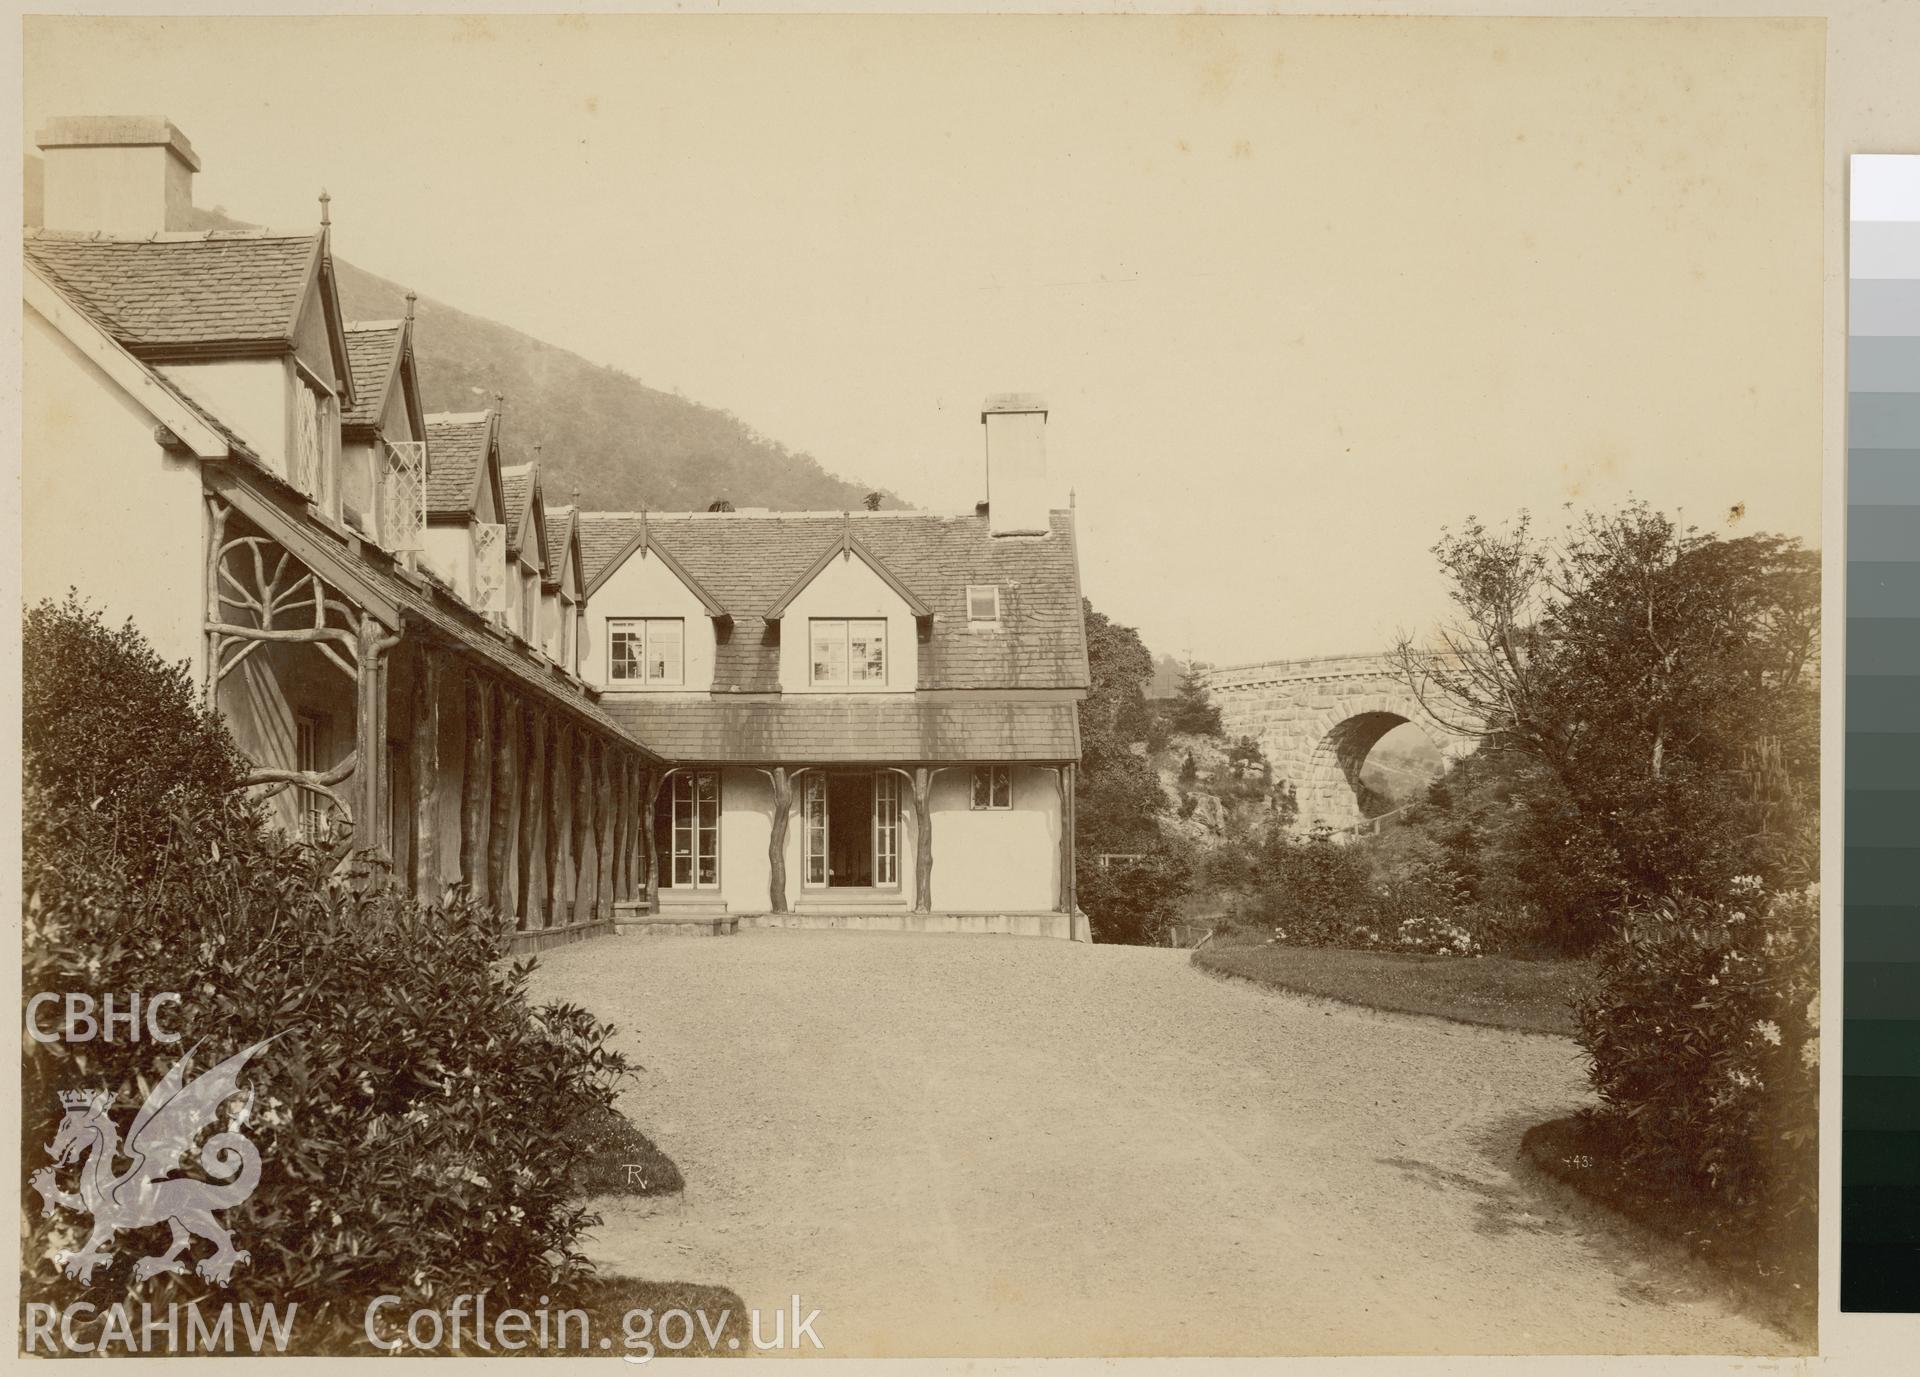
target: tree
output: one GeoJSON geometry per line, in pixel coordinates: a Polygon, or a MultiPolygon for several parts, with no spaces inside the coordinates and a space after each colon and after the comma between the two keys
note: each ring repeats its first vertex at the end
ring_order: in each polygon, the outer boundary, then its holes
{"type": "Polygon", "coordinates": [[[1502,534],[1472,521],[1434,547],[1460,616],[1440,631],[1434,652],[1403,641],[1397,651],[1400,675],[1426,708],[1447,725],[1479,735],[1495,749],[1520,752],[1545,768],[1524,794],[1539,875],[1551,873],[1567,918],[1589,931],[1623,899],[1708,892],[1739,873],[1779,874],[1795,848],[1781,843],[1811,816],[1817,787],[1817,693],[1805,674],[1818,644],[1818,559],[1795,541],[1761,534],[1728,541],[1683,528],[1640,502],[1615,512],[1588,515],[1554,546],[1533,539],[1524,515],[1502,534]]]}
{"type": "Polygon", "coordinates": [[[1096,941],[1151,943],[1172,919],[1174,905],[1184,892],[1190,867],[1186,844],[1160,826],[1170,804],[1150,760],[1133,748],[1147,736],[1150,714],[1142,688],[1152,672],[1152,659],[1135,629],[1115,623],[1083,600],[1090,673],[1089,695],[1079,705],[1082,751],[1076,806],[1079,892],[1096,941]],[[1116,854],[1141,858],[1112,868],[1100,865],[1100,856],[1116,854]]]}
{"type": "Polygon", "coordinates": [[[1225,737],[1220,710],[1212,702],[1203,676],[1204,666],[1190,660],[1183,669],[1174,698],[1167,703],[1165,710],[1168,729],[1173,733],[1202,736],[1217,739],[1225,737]]]}
{"type": "Polygon", "coordinates": [[[877,511],[881,509],[883,494],[878,490],[868,492],[862,500],[867,511],[877,511]]]}

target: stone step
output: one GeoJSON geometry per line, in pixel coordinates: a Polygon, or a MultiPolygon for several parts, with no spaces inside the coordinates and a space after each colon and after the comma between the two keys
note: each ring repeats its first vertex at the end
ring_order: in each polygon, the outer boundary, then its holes
{"type": "Polygon", "coordinates": [[[619,935],[655,937],[678,936],[717,936],[732,935],[738,931],[738,917],[724,912],[682,910],[653,914],[615,911],[614,930],[619,935]]]}

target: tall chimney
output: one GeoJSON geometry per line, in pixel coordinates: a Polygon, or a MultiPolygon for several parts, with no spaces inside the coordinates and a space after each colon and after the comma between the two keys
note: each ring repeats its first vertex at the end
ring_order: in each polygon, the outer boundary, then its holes
{"type": "Polygon", "coordinates": [[[192,177],[201,165],[185,135],[165,117],[84,116],[51,118],[37,133],[36,142],[44,154],[44,225],[50,229],[136,235],[191,229],[192,177]]]}
{"type": "Polygon", "coordinates": [[[987,398],[981,414],[986,433],[988,514],[992,536],[1043,535],[1051,529],[1047,494],[1044,431],[1048,410],[1044,401],[1034,394],[997,394],[987,398]]]}

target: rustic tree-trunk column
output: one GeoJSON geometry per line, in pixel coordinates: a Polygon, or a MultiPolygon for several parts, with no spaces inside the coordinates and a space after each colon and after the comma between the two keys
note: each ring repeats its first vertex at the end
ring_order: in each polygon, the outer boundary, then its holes
{"type": "Polygon", "coordinates": [[[646,910],[650,915],[659,913],[658,883],[659,879],[659,858],[656,853],[655,822],[658,796],[665,778],[664,771],[651,768],[646,771],[642,828],[644,844],[646,910]]]}
{"type": "Polygon", "coordinates": [[[611,918],[614,895],[614,869],[617,855],[614,838],[616,810],[614,783],[618,773],[612,744],[603,742],[599,751],[594,778],[596,797],[595,892],[594,915],[596,920],[611,918]]]}
{"type": "Polygon", "coordinates": [[[527,711],[528,765],[525,772],[520,812],[521,821],[517,859],[522,899],[520,907],[523,928],[543,927],[547,913],[545,885],[545,875],[548,759],[546,713],[535,704],[529,704],[527,711]]]}
{"type": "Polygon", "coordinates": [[[486,871],[488,891],[501,913],[516,917],[519,906],[508,862],[515,842],[514,807],[519,775],[519,758],[523,729],[520,697],[502,685],[495,714],[496,742],[489,785],[491,814],[488,829],[486,871]]]}
{"type": "Polygon", "coordinates": [[[356,669],[355,736],[354,845],[357,850],[379,850],[381,837],[380,815],[380,765],[385,755],[384,735],[380,729],[380,700],[383,683],[379,662],[380,629],[371,617],[363,615],[356,631],[356,669]]]}
{"type": "Polygon", "coordinates": [[[780,914],[787,913],[786,842],[789,828],[792,798],[792,779],[784,767],[775,767],[772,772],[773,808],[769,846],[770,880],[770,912],[780,914]]]}
{"type": "Polygon", "coordinates": [[[572,729],[570,723],[554,722],[549,749],[551,777],[549,781],[546,846],[546,876],[547,896],[544,908],[548,916],[548,926],[561,926],[568,920],[566,880],[567,876],[566,851],[569,842],[572,801],[570,752],[572,743],[572,729]]]}
{"type": "Polygon", "coordinates": [[[212,625],[223,621],[219,584],[220,555],[225,541],[225,528],[231,509],[227,504],[210,494],[207,498],[209,526],[205,578],[206,609],[205,619],[209,627],[205,634],[205,697],[209,708],[215,707],[224,639],[220,632],[211,629],[212,625]]]}
{"type": "Polygon", "coordinates": [[[442,678],[438,653],[423,642],[416,660],[412,718],[412,753],[414,781],[414,885],[416,898],[425,904],[440,898],[439,839],[436,787],[438,778],[439,696],[442,678]]]}
{"type": "Polygon", "coordinates": [[[933,859],[930,802],[930,791],[933,773],[928,767],[916,767],[912,779],[916,835],[915,912],[926,913],[931,911],[931,874],[933,859]]]}
{"type": "Polygon", "coordinates": [[[610,850],[608,891],[605,897],[609,905],[630,898],[629,875],[631,818],[634,803],[631,787],[631,764],[626,752],[615,752],[610,764],[610,786],[612,794],[613,826],[610,850]]]}
{"type": "Polygon", "coordinates": [[[493,733],[493,689],[488,680],[477,674],[465,675],[467,725],[461,804],[460,865],[462,879],[475,903],[487,904],[491,902],[486,863],[494,748],[493,733]]]}
{"type": "Polygon", "coordinates": [[[574,805],[572,818],[570,871],[574,886],[570,922],[590,921],[594,910],[592,849],[596,843],[594,807],[594,763],[598,748],[591,734],[583,729],[577,732],[574,765],[574,805]]]}
{"type": "Polygon", "coordinates": [[[1077,910],[1077,765],[1070,764],[1065,767],[1065,815],[1063,819],[1063,878],[1065,898],[1064,911],[1071,917],[1077,910]]]}
{"type": "Polygon", "coordinates": [[[625,876],[624,897],[630,902],[644,899],[644,873],[642,868],[644,819],[645,767],[640,757],[630,756],[626,763],[626,810],[629,816],[626,846],[623,851],[621,862],[625,876]]]}
{"type": "Polygon", "coordinates": [[[1060,804],[1060,825],[1058,867],[1058,895],[1056,910],[1069,915],[1073,912],[1072,901],[1073,857],[1071,822],[1072,798],[1071,766],[1063,765],[1055,768],[1060,804]]]}

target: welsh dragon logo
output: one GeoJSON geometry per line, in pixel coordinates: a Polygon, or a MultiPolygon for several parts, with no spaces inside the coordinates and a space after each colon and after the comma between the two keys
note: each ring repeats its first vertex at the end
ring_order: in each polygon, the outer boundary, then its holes
{"type": "Polygon", "coordinates": [[[139,1258],[132,1271],[137,1282],[163,1272],[184,1274],[188,1263],[183,1257],[195,1236],[213,1243],[215,1251],[193,1265],[198,1276],[225,1287],[236,1264],[250,1262],[249,1252],[234,1249],[231,1234],[215,1219],[215,1212],[238,1206],[254,1192],[262,1173],[258,1148],[239,1131],[252,1107],[252,1092],[225,1130],[210,1136],[197,1154],[212,1182],[174,1174],[201,1133],[215,1122],[222,1105],[239,1093],[239,1076],[248,1062],[274,1039],[270,1038],[242,1050],[188,1082],[188,1067],[196,1049],[190,1049],[152,1090],[131,1123],[123,1148],[111,1114],[111,1095],[105,1090],[62,1091],[59,1098],[66,1112],[48,1152],[56,1164],[33,1172],[31,1183],[43,1198],[43,1215],[51,1215],[57,1206],[93,1217],[92,1233],[79,1251],[60,1250],[53,1259],[68,1277],[89,1285],[94,1270],[113,1262],[107,1247],[116,1233],[137,1231],[165,1222],[171,1230],[171,1246],[163,1253],[139,1258]],[[77,1191],[59,1190],[55,1169],[83,1159],[77,1191]],[[122,1154],[132,1162],[123,1172],[115,1165],[122,1154]]]}

